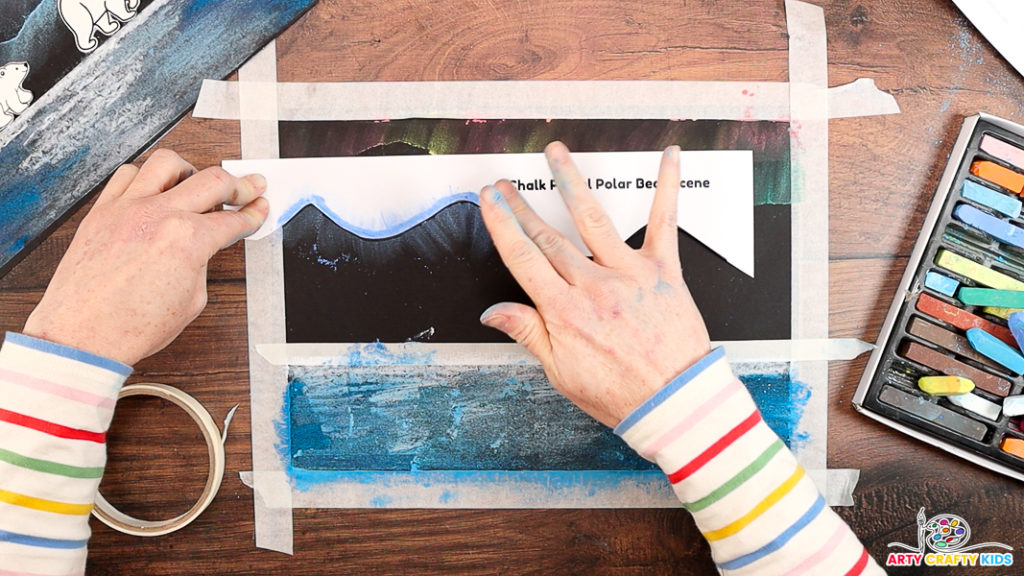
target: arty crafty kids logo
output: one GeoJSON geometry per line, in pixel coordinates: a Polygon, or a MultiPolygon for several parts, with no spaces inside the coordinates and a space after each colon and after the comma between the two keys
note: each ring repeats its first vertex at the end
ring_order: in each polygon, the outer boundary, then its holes
{"type": "Polygon", "coordinates": [[[885,566],[982,566],[1005,567],[1013,564],[1012,548],[1006,544],[995,542],[987,542],[968,545],[971,535],[970,527],[964,519],[954,514],[939,514],[927,520],[923,506],[917,514],[918,538],[917,547],[898,542],[888,543],[889,548],[902,548],[912,552],[889,552],[885,566]],[[980,552],[985,549],[1000,548],[1012,552],[980,552]]]}

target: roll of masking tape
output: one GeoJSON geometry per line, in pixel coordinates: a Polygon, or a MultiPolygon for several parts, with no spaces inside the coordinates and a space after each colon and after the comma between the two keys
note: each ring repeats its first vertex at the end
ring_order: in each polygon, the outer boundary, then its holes
{"type": "MultiPolygon", "coordinates": [[[[225,455],[222,434],[208,411],[193,397],[173,387],[155,383],[140,383],[123,387],[118,398],[143,395],[159,397],[181,407],[200,427],[209,451],[209,474],[204,490],[199,499],[188,511],[179,516],[164,521],[149,521],[136,518],[123,513],[112,506],[101,494],[97,493],[93,513],[100,521],[114,529],[124,533],[139,536],[159,536],[179,530],[193,521],[213,502],[222,482],[225,465],[225,455]]],[[[226,422],[224,436],[226,438],[227,426],[226,422]]]]}

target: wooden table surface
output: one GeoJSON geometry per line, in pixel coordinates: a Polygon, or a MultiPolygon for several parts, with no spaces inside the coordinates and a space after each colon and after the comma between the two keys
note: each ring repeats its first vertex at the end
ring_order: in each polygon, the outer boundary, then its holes
{"type": "MultiPolygon", "coordinates": [[[[94,521],[89,564],[91,574],[714,574],[707,547],[686,512],[671,510],[299,510],[294,514],[295,556],[255,549],[251,491],[240,482],[237,472],[251,468],[243,249],[238,244],[213,258],[209,271],[210,303],[201,317],[170,347],[139,364],[130,382],[155,381],[175,385],[193,394],[219,419],[236,403],[242,404],[227,442],[228,464],[218,500],[193,525],[173,535],[148,540],[122,535],[94,521]]],[[[280,81],[567,80],[715,80],[788,81],[788,47],[783,0],[745,2],[625,0],[323,1],[277,39],[280,81]]],[[[1024,123],[1024,82],[947,0],[813,0],[825,8],[830,86],[867,76],[898,99],[899,115],[831,120],[829,127],[830,229],[830,335],[874,342],[963,117],[981,110],[1024,123]]],[[[861,469],[854,507],[837,509],[878,559],[892,541],[914,542],[916,511],[957,513],[969,522],[976,540],[999,541],[1024,550],[1024,532],[1015,527],[1024,513],[1024,494],[1019,483],[961,461],[856,414],[850,401],[867,358],[830,365],[829,467],[861,469]]],[[[127,512],[154,519],[180,514],[196,499],[205,480],[205,448],[194,425],[180,410],[154,399],[131,399],[122,404],[116,416],[104,493],[127,512]]],[[[0,329],[17,331],[39,298],[86,210],[84,206],[0,281],[0,329]]],[[[240,155],[238,122],[187,118],[160,141],[202,168],[240,155]]],[[[1001,570],[965,569],[956,573],[996,574],[1001,570]]]]}

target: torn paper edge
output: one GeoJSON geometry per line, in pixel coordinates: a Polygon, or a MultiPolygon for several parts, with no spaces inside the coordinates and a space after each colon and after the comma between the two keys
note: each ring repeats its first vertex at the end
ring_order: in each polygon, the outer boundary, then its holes
{"type": "MultiPolygon", "coordinates": [[[[681,88],[696,91],[685,100],[676,100],[667,108],[648,107],[646,98],[630,109],[617,99],[612,110],[604,101],[597,111],[619,118],[697,118],[790,121],[790,95],[798,97],[796,118],[802,130],[794,130],[795,148],[803,146],[792,166],[794,186],[800,181],[799,198],[810,199],[814,204],[794,218],[794,266],[799,269],[810,260],[817,264],[810,273],[794,272],[794,338],[811,335],[827,335],[827,243],[820,240],[827,237],[827,219],[806,231],[815,211],[827,213],[827,168],[815,169],[812,157],[822,167],[827,166],[827,121],[830,108],[850,99],[854,104],[887,101],[880,109],[852,106],[860,115],[897,113],[898,109],[893,98],[867,98],[857,94],[874,87],[862,83],[832,99],[823,79],[819,85],[793,87],[784,83],[679,83],[681,88]],[[766,96],[761,106],[723,107],[707,89],[723,85],[734,90],[741,85],[763,87],[766,96]],[[800,293],[826,298],[824,306],[812,306],[796,297],[800,293]],[[825,185],[812,194],[807,185],[808,175],[814,183],[823,177],[825,185]],[[808,140],[798,140],[797,134],[806,134],[819,145],[808,154],[808,140]],[[804,102],[809,94],[817,94],[817,104],[804,102]],[[651,109],[672,110],[672,114],[654,114],[651,109]],[[821,252],[824,256],[824,274],[819,273],[821,252]],[[804,132],[802,122],[811,122],[811,130],[804,132]],[[814,277],[818,279],[817,290],[812,290],[814,277]],[[797,310],[808,314],[800,320],[797,310]],[[820,248],[814,252],[814,240],[820,248]],[[710,116],[708,110],[717,110],[710,116]]],[[[249,286],[249,303],[259,302],[265,313],[257,317],[250,312],[250,367],[252,380],[254,488],[255,497],[257,546],[291,553],[292,547],[291,500],[295,495],[276,447],[277,434],[274,428],[280,417],[288,375],[284,368],[272,366],[257,353],[255,343],[284,342],[282,289],[281,238],[278,234],[247,245],[247,278],[265,278],[260,287],[249,286]],[[268,283],[277,286],[277,290],[268,290],[268,283]]],[[[544,91],[544,83],[530,83],[529,96],[516,102],[529,109],[512,114],[505,108],[494,114],[484,114],[478,102],[434,97],[435,101],[418,104],[424,108],[413,111],[412,116],[438,116],[441,103],[447,102],[463,106],[461,115],[446,107],[443,116],[472,119],[484,116],[533,118],[566,117],[563,113],[552,113],[541,98],[551,98],[544,91]]],[[[807,35],[816,34],[822,47],[825,41],[823,21],[815,22],[814,11],[820,16],[820,9],[794,0],[787,0],[787,15],[803,11],[802,17],[789,20],[791,80],[806,81],[806,75],[800,72],[803,66],[814,62],[816,58],[795,53],[806,49],[807,35]],[[794,42],[794,36],[802,38],[803,42],[794,42]],[[807,19],[807,8],[813,17],[807,19]]],[[[271,77],[248,74],[240,75],[240,84],[256,81],[256,85],[241,92],[237,84],[224,86],[224,92],[233,91],[237,101],[273,88],[275,96],[292,104],[296,102],[286,85],[279,84],[271,77]]],[[[379,85],[374,89],[387,91],[374,96],[371,102],[346,101],[340,108],[365,111],[359,115],[345,119],[381,119],[394,114],[381,114],[381,110],[393,111],[388,98],[395,85],[379,85]]],[[[243,122],[243,156],[278,157],[276,129],[266,136],[276,149],[261,151],[254,137],[256,130],[246,130],[243,122]]],[[[810,362],[806,372],[801,370],[801,380],[810,376],[825,383],[824,393],[814,393],[812,401],[827,408],[827,363],[810,362]]],[[[822,446],[816,448],[814,463],[801,455],[799,460],[810,470],[823,470],[825,465],[826,419],[813,426],[822,446]]],[[[208,93],[197,108],[196,117],[216,117],[207,110],[211,101],[231,99],[208,93]]],[[[255,112],[250,106],[245,112],[254,116],[253,120],[268,120],[276,124],[280,110],[255,112]]],[[[817,484],[830,499],[839,488],[827,480],[829,473],[817,484]]],[[[606,101],[606,93],[583,90],[576,98],[599,96],[606,101]]],[[[586,112],[582,117],[599,118],[587,105],[576,101],[577,106],[586,112]]],[[[241,118],[241,103],[224,105],[238,111],[223,117],[241,118]]],[[[415,83],[416,92],[428,92],[425,83],[415,83]]],[[[316,95],[307,93],[305,102],[316,101],[316,95]]],[[[316,507],[330,507],[327,502],[317,502],[316,507]]]]}
{"type": "MultiPolygon", "coordinates": [[[[629,81],[545,81],[415,82],[344,83],[334,82],[286,83],[204,80],[192,116],[199,118],[238,120],[320,121],[391,120],[405,118],[444,118],[467,119],[507,118],[528,119],[698,119],[790,121],[790,91],[788,83],[772,82],[629,81]],[[264,107],[242,110],[239,104],[239,84],[243,82],[253,85],[245,89],[273,95],[278,103],[277,111],[264,107]],[[502,99],[492,98],[500,91],[502,99]]],[[[894,96],[878,89],[873,80],[864,78],[828,90],[829,118],[838,118],[900,113],[894,96]]]]}
{"type": "MultiPolygon", "coordinates": [[[[789,39],[790,138],[792,249],[793,274],[791,280],[791,334],[793,339],[828,338],[829,285],[828,280],[829,235],[828,190],[828,113],[826,30],[823,8],[796,0],[786,0],[785,6],[789,39]]],[[[809,438],[797,455],[805,469],[827,469],[828,363],[824,361],[801,361],[790,365],[795,377],[808,386],[810,394],[798,429],[809,438]]],[[[829,494],[827,474],[818,486],[823,493],[829,494]]]]}

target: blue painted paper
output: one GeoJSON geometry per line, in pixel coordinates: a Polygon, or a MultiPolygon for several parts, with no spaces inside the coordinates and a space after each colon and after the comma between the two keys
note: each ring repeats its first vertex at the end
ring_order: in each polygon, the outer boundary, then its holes
{"type": "MultiPolygon", "coordinates": [[[[541,367],[532,365],[479,368],[422,365],[416,358],[404,363],[368,363],[349,366],[290,366],[289,382],[280,423],[279,448],[294,486],[301,490],[341,480],[349,482],[381,482],[382,495],[390,484],[408,482],[415,484],[477,482],[485,485],[500,476],[504,480],[531,483],[543,482],[552,490],[585,487],[596,490],[612,489],[622,482],[664,484],[657,468],[631,450],[619,437],[584,413],[548,385],[541,367]]],[[[741,376],[770,427],[793,449],[808,439],[799,424],[810,395],[808,386],[791,377],[788,368],[741,376]]]]}

